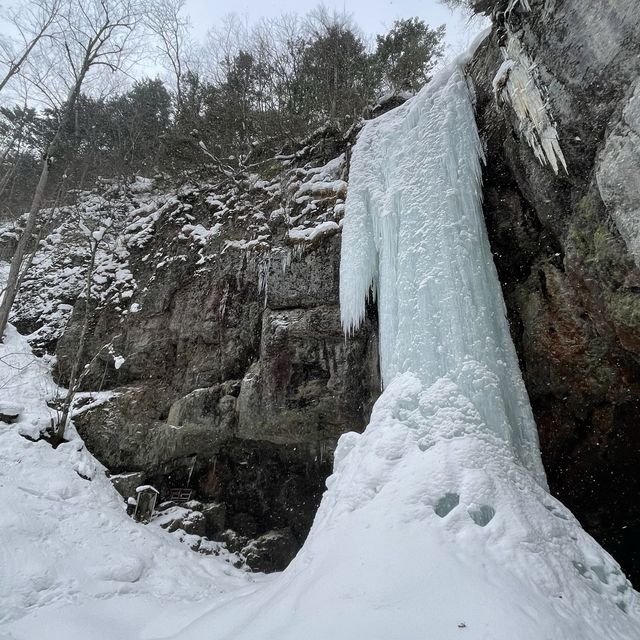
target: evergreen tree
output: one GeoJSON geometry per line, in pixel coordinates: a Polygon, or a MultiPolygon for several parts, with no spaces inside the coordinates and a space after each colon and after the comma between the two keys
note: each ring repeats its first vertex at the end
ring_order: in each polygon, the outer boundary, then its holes
{"type": "Polygon", "coordinates": [[[388,34],[377,36],[377,47],[375,57],[382,75],[385,88],[394,92],[407,91],[415,93],[430,80],[430,74],[444,50],[443,41],[445,33],[445,25],[432,29],[423,21],[418,18],[410,18],[396,21],[388,34]]]}
{"type": "Polygon", "coordinates": [[[371,62],[363,41],[347,21],[334,17],[321,16],[312,37],[303,50],[297,81],[297,103],[308,118],[320,123],[327,119],[340,122],[357,118],[373,97],[375,84],[371,62]]]}

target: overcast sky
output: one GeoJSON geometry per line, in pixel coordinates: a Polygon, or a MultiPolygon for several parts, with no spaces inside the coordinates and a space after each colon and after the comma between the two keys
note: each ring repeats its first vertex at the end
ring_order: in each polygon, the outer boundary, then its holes
{"type": "MultiPolygon", "coordinates": [[[[458,53],[466,47],[480,28],[478,24],[469,25],[467,16],[457,12],[453,12],[435,0],[351,0],[347,1],[333,0],[325,0],[324,4],[327,8],[352,14],[356,22],[367,36],[386,32],[396,19],[417,16],[432,26],[447,24],[447,37],[448,53],[458,53]]],[[[194,29],[194,35],[198,38],[202,38],[210,28],[226,14],[235,13],[249,17],[249,21],[263,17],[272,17],[287,13],[305,14],[321,3],[317,0],[187,0],[187,7],[194,29]]]]}

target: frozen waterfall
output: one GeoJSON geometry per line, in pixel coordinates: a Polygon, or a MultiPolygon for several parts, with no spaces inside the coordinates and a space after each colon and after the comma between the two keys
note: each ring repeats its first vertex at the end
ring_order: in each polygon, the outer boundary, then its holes
{"type": "Polygon", "coordinates": [[[510,333],[500,287],[489,246],[481,208],[481,147],[466,81],[460,69],[440,77],[420,97],[369,124],[361,134],[353,156],[342,244],[340,302],[343,326],[349,334],[357,328],[364,317],[365,303],[372,288],[378,301],[382,376],[385,387],[401,373],[412,373],[427,387],[446,376],[473,404],[488,431],[507,442],[507,450],[544,485],[545,480],[539,452],[537,433],[510,333]]]}
{"type": "Polygon", "coordinates": [[[343,435],[336,452],[334,470],[306,544],[284,574],[249,590],[241,598],[227,599],[172,637],[197,640],[487,640],[637,640],[640,636],[639,599],[613,559],[585,533],[570,512],[548,493],[540,460],[535,427],[510,336],[481,213],[480,164],[481,151],[470,95],[461,67],[453,65],[405,105],[369,123],[361,133],[353,155],[343,237],[341,304],[345,329],[353,333],[362,319],[370,289],[377,297],[380,321],[381,362],[385,387],[364,433],[343,435]]]}

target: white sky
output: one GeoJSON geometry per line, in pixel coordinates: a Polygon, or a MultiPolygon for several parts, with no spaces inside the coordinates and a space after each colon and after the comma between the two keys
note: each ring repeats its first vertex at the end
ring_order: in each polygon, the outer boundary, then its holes
{"type": "MultiPolygon", "coordinates": [[[[480,28],[479,23],[469,24],[467,15],[452,11],[435,0],[348,0],[325,0],[323,4],[331,10],[344,11],[353,15],[355,21],[365,34],[370,36],[387,31],[396,19],[417,16],[433,27],[443,24],[447,24],[447,38],[448,54],[457,53],[466,48],[480,28]]],[[[192,22],[194,36],[199,39],[226,14],[233,13],[248,17],[250,21],[263,17],[274,17],[286,13],[296,13],[303,16],[321,3],[317,0],[187,0],[187,9],[192,22]]]]}

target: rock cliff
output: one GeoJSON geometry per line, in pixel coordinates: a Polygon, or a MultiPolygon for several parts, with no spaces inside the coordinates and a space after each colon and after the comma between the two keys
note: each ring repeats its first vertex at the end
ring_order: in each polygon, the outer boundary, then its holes
{"type": "Polygon", "coordinates": [[[113,223],[99,252],[92,280],[89,333],[81,360],[88,363],[75,424],[90,449],[123,486],[122,477],[155,484],[167,500],[175,488],[189,489],[200,501],[224,505],[226,536],[236,551],[247,545],[246,555],[255,567],[283,568],[281,559],[265,566],[264,555],[274,554],[270,544],[286,538],[289,549],[303,543],[331,469],[334,446],[342,432],[363,429],[380,387],[374,316],[355,339],[345,340],[339,320],[338,291],[341,222],[346,191],[347,139],[330,129],[318,131],[297,154],[265,162],[245,171],[219,173],[210,184],[199,179],[176,188],[160,179],[140,179],[129,185],[112,184],[81,195],[77,206],[64,209],[60,225],[45,239],[23,288],[13,321],[42,349],[56,349],[58,378],[65,385],[75,357],[87,307],[83,287],[88,248],[77,228],[109,215],[113,223]]]}
{"type": "Polygon", "coordinates": [[[636,545],[640,531],[640,510],[636,499],[640,486],[638,458],[640,401],[640,276],[638,254],[640,207],[640,97],[640,14],[635,1],[565,0],[531,0],[529,11],[521,2],[509,13],[494,13],[494,28],[469,67],[478,98],[478,122],[486,144],[485,215],[527,386],[538,424],[544,461],[552,491],[574,512],[588,530],[614,555],[636,582],[640,579],[640,556],[636,545]],[[524,113],[508,92],[514,71],[527,73],[530,91],[539,90],[548,121],[541,126],[535,114],[524,113]],[[556,135],[561,155],[556,171],[546,153],[540,161],[529,138],[537,134],[543,143],[556,135]]]}

